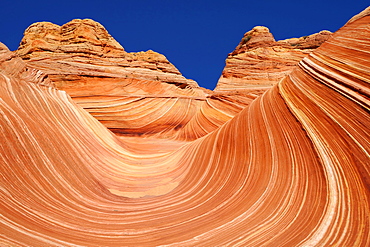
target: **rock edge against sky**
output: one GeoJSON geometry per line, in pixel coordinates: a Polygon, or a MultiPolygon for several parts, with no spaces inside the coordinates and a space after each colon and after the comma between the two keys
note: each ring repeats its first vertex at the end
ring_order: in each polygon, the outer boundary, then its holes
{"type": "Polygon", "coordinates": [[[300,38],[276,42],[266,27],[257,27],[246,33],[239,45],[227,58],[225,70],[216,89],[212,91],[199,87],[196,82],[187,79],[162,55],[152,51],[128,53],[114,40],[100,24],[90,20],[74,20],[62,26],[46,23],[36,23],[28,28],[18,50],[12,53],[2,44],[0,49],[0,245],[11,246],[343,246],[370,246],[370,172],[369,168],[370,78],[370,8],[352,18],[343,28],[333,34],[326,32],[300,38]]]}

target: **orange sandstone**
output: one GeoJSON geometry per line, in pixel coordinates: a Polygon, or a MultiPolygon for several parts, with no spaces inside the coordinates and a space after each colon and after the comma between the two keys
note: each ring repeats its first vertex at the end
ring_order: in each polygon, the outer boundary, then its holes
{"type": "MultiPolygon", "coordinates": [[[[249,100],[245,91],[232,94],[205,91],[189,83],[176,85],[158,81],[157,85],[174,89],[173,96],[151,96],[152,90],[141,77],[128,87],[134,91],[126,97],[114,93],[113,87],[91,89],[92,96],[78,95],[83,82],[100,84],[99,75],[105,74],[113,84],[121,82],[118,71],[107,70],[108,58],[85,57],[86,50],[98,53],[100,48],[76,45],[82,53],[72,54],[56,51],[64,48],[38,42],[21,52],[32,39],[23,43],[23,47],[15,53],[0,45],[0,245],[5,246],[370,246],[370,171],[369,167],[370,153],[369,115],[370,103],[370,39],[370,8],[349,21],[327,41],[302,60],[293,70],[258,97],[250,91],[249,100]],[[127,126],[142,125],[148,117],[166,127],[161,130],[140,126],[145,133],[156,132],[149,135],[118,136],[110,131],[102,119],[89,109],[94,107],[105,113],[104,108],[123,114],[112,114],[112,121],[124,121],[127,126]],[[59,89],[63,78],[73,78],[65,84],[66,92],[59,89]],[[171,124],[179,121],[188,123],[176,130],[171,124]],[[162,107],[181,114],[160,114],[162,107]],[[107,90],[103,95],[96,95],[93,90],[107,90]],[[53,50],[46,56],[45,46],[53,50]],[[66,86],[75,81],[77,86],[66,86]]],[[[89,27],[78,26],[85,34],[75,38],[99,43],[89,27]]],[[[108,50],[126,54],[111,38],[105,36],[108,50]]],[[[51,43],[59,39],[59,27],[54,25],[55,33],[43,39],[51,43]]],[[[124,131],[135,132],[135,127],[130,127],[124,131]]]]}

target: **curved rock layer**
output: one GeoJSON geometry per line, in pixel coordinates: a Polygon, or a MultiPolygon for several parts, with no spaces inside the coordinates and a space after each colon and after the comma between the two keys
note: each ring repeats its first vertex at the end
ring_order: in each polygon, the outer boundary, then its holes
{"type": "MultiPolygon", "coordinates": [[[[2,47],[0,51],[0,140],[0,189],[0,244],[12,246],[370,246],[370,170],[369,115],[370,79],[370,15],[368,10],[352,20],[323,45],[302,61],[296,69],[260,97],[253,100],[236,115],[211,133],[193,141],[131,137],[123,136],[118,138],[63,92],[54,88],[48,74],[43,73],[2,47]]],[[[216,97],[214,102],[231,101],[237,105],[238,99],[216,97]]]]}
{"type": "Polygon", "coordinates": [[[45,73],[58,89],[65,91],[79,104],[111,130],[120,135],[151,135],[178,129],[189,121],[192,113],[199,110],[201,102],[206,100],[207,90],[199,87],[195,81],[184,78],[178,70],[162,55],[152,51],[132,53],[127,53],[108,33],[103,26],[96,22],[88,19],[82,20],[77,19],[61,26],[46,22],[35,23],[28,28],[16,53],[32,68],[37,69],[45,73]],[[178,105],[187,105],[188,110],[178,114],[178,105]],[[141,114],[144,110],[146,114],[141,114]]]}
{"type": "MultiPolygon", "coordinates": [[[[40,70],[47,75],[57,88],[67,92],[77,104],[81,106],[118,136],[141,136],[192,141],[213,131],[232,118],[254,99],[266,91],[268,87],[216,92],[200,88],[195,81],[184,78],[176,68],[162,55],[152,51],[133,53],[127,53],[108,33],[102,25],[89,19],[81,20],[77,19],[61,26],[46,22],[35,23],[26,30],[20,46],[16,53],[26,62],[29,67],[40,70]]],[[[269,43],[263,39],[259,43],[265,45],[269,43]]],[[[294,64],[299,63],[295,59],[294,64]]]]}
{"type": "Polygon", "coordinates": [[[29,67],[43,71],[57,88],[67,92],[77,104],[81,106],[118,136],[141,136],[192,141],[213,131],[232,118],[254,99],[263,93],[292,69],[298,61],[323,42],[330,35],[326,32],[302,38],[276,42],[266,27],[257,27],[247,33],[233,54],[241,55],[243,61],[249,59],[251,52],[259,56],[255,66],[248,62],[242,66],[233,67],[234,56],[228,59],[224,74],[227,78],[231,73],[233,80],[245,71],[259,67],[252,74],[260,74],[261,78],[268,74],[279,73],[267,82],[263,79],[255,87],[253,77],[243,77],[241,86],[226,82],[221,78],[215,93],[199,87],[196,82],[184,78],[176,68],[162,55],[152,51],[133,53],[127,53],[108,33],[102,25],[89,19],[81,20],[77,19],[61,26],[46,22],[35,23],[27,29],[17,53],[29,67]]]}

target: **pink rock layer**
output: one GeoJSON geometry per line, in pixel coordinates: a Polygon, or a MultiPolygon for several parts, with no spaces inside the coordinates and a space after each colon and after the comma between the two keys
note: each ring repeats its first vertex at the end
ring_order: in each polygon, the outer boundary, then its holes
{"type": "Polygon", "coordinates": [[[199,87],[195,81],[184,78],[178,70],[162,55],[153,51],[128,53],[110,36],[103,26],[96,22],[88,19],[82,20],[76,19],[62,26],[46,22],[36,23],[30,26],[26,31],[19,48],[16,52],[18,56],[25,60],[30,68],[37,69],[45,73],[58,89],[65,91],[80,105],[115,133],[122,135],[142,135],[146,132],[150,135],[171,131],[185,125],[191,115],[186,111],[178,113],[179,105],[187,104],[191,113],[199,109],[200,102],[205,101],[207,90],[199,87]],[[140,115],[142,111],[146,111],[145,115],[140,115]]]}
{"type": "MultiPolygon", "coordinates": [[[[240,111],[207,135],[192,141],[170,138],[117,137],[78,104],[65,92],[54,87],[55,81],[47,72],[35,68],[35,62],[23,60],[16,54],[0,45],[0,245],[7,246],[370,246],[370,172],[369,168],[370,152],[369,115],[370,97],[370,28],[370,8],[352,19],[326,42],[301,61],[293,71],[261,96],[250,100],[240,111]]],[[[238,95],[225,97],[220,94],[214,96],[213,101],[207,101],[206,115],[219,119],[211,109],[219,109],[211,102],[219,102],[222,107],[239,103],[238,95]]],[[[136,112],[138,118],[146,113],[148,107],[136,112]]],[[[179,104],[179,111],[185,111],[184,105],[179,104]]]]}
{"type": "MultiPolygon", "coordinates": [[[[59,89],[67,92],[75,102],[81,106],[113,132],[121,136],[154,136],[158,138],[174,138],[180,140],[193,140],[203,136],[213,131],[229,120],[250,103],[254,99],[268,89],[270,85],[254,88],[249,86],[235,87],[230,91],[218,90],[223,85],[221,81],[215,92],[199,87],[196,82],[184,78],[176,68],[162,55],[151,51],[135,53],[127,53],[108,33],[99,23],[88,19],[84,20],[74,20],[62,26],[46,22],[36,23],[30,26],[27,30],[19,48],[16,53],[25,61],[29,67],[40,70],[45,73],[54,85],[59,89]]],[[[242,53],[248,47],[265,47],[275,42],[270,32],[261,32],[267,28],[259,27],[246,34],[253,33],[253,39],[239,45],[234,53],[242,53]]],[[[285,67],[298,64],[298,59],[292,55],[288,55],[291,64],[285,63],[285,67]]],[[[302,47],[313,46],[308,40],[316,40],[312,38],[306,38],[302,47]]],[[[236,77],[238,72],[232,71],[236,77]]],[[[227,64],[225,71],[229,68],[227,64]]]]}

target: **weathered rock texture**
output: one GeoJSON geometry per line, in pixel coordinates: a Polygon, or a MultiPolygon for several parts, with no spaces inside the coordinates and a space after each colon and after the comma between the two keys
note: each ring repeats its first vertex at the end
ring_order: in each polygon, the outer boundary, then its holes
{"type": "MultiPolygon", "coordinates": [[[[184,133],[196,133],[204,136],[192,141],[175,137],[179,132],[166,132],[169,136],[132,137],[115,135],[80,106],[88,107],[58,88],[58,77],[65,79],[63,59],[55,59],[53,54],[32,56],[32,53],[11,52],[0,44],[0,245],[5,246],[370,246],[370,172],[369,168],[370,152],[369,112],[370,82],[370,8],[339,30],[326,42],[299,63],[293,71],[261,96],[246,102],[244,96],[216,94],[207,97],[195,113],[190,112],[190,105],[197,100],[179,96],[173,97],[176,106],[168,107],[168,98],[157,97],[152,105],[139,107],[137,103],[121,112],[132,111],[133,118],[121,117],[129,123],[140,122],[151,108],[161,104],[168,108],[194,115],[185,127],[193,130],[184,133]],[[214,124],[213,131],[196,129],[208,125],[214,124]],[[218,118],[222,112],[229,120],[218,118]],[[241,109],[238,113],[228,114],[237,108],[241,109]],[[45,69],[35,69],[46,64],[45,69]],[[54,63],[56,72],[50,68],[54,63]],[[208,131],[208,135],[199,134],[208,131]]],[[[82,83],[78,69],[89,68],[90,60],[80,61],[76,65],[69,61],[73,76],[82,83]]],[[[106,64],[91,66],[91,73],[106,73],[106,64]]],[[[142,99],[145,106],[149,97],[149,93],[142,99]]],[[[189,84],[188,92],[198,92],[189,84]]],[[[114,49],[123,50],[113,42],[114,49]]],[[[164,114],[154,118],[159,122],[164,114]]]]}
{"type": "Polygon", "coordinates": [[[198,87],[196,82],[183,77],[179,71],[162,55],[152,51],[133,53],[128,53],[124,51],[123,47],[112,38],[101,24],[89,19],[76,19],[62,26],[46,22],[41,22],[31,25],[25,32],[19,48],[16,53],[31,65],[38,66],[45,69],[49,69],[50,76],[60,83],[65,75],[79,80],[78,76],[90,76],[113,78],[135,78],[135,79],[159,81],[182,85],[183,88],[189,85],[193,87],[198,87]],[[85,65],[80,68],[79,63],[85,65]],[[55,67],[46,66],[50,64],[55,67]]]}
{"type": "MultiPolygon", "coordinates": [[[[81,106],[112,131],[118,135],[131,136],[154,136],[162,138],[172,137],[181,140],[193,140],[210,133],[229,120],[245,107],[254,99],[266,91],[267,87],[255,88],[242,88],[234,87],[231,91],[212,92],[198,86],[196,82],[184,78],[176,68],[162,55],[152,51],[133,53],[126,53],[123,47],[118,44],[99,23],[87,19],[85,20],[74,20],[62,26],[46,22],[36,23],[30,26],[27,30],[19,48],[16,52],[18,56],[27,62],[28,66],[44,72],[56,87],[67,92],[77,104],[81,106]],[[178,110],[185,106],[186,110],[178,110]]],[[[271,33],[265,32],[269,38],[256,35],[248,44],[252,46],[256,45],[264,47],[269,44],[268,39],[274,42],[271,33]]],[[[234,53],[242,52],[245,48],[241,46],[234,53]]],[[[262,33],[262,29],[267,29],[261,27],[257,33],[262,33]]],[[[296,58],[294,65],[299,62],[296,58]]]]}
{"type": "Polygon", "coordinates": [[[65,91],[80,105],[109,128],[117,133],[124,134],[141,134],[150,128],[152,134],[168,131],[179,126],[183,126],[189,120],[186,111],[175,117],[178,106],[183,101],[189,102],[190,112],[199,109],[199,101],[204,101],[207,90],[200,88],[195,81],[184,78],[176,68],[162,55],[152,51],[133,53],[127,53],[108,33],[101,24],[88,19],[83,20],[74,20],[62,26],[46,22],[37,23],[32,25],[25,31],[25,35],[17,52],[18,56],[27,61],[28,66],[39,70],[45,73],[58,89],[65,91]],[[145,110],[144,116],[139,114],[145,110]]]}
{"type": "Polygon", "coordinates": [[[214,91],[232,91],[245,89],[250,90],[254,88],[269,88],[291,72],[298,63],[302,59],[333,35],[328,31],[322,31],[318,33],[298,38],[294,38],[278,41],[275,40],[267,27],[257,26],[245,34],[241,41],[234,51],[230,53],[226,60],[226,65],[217,85],[214,91]]]}

